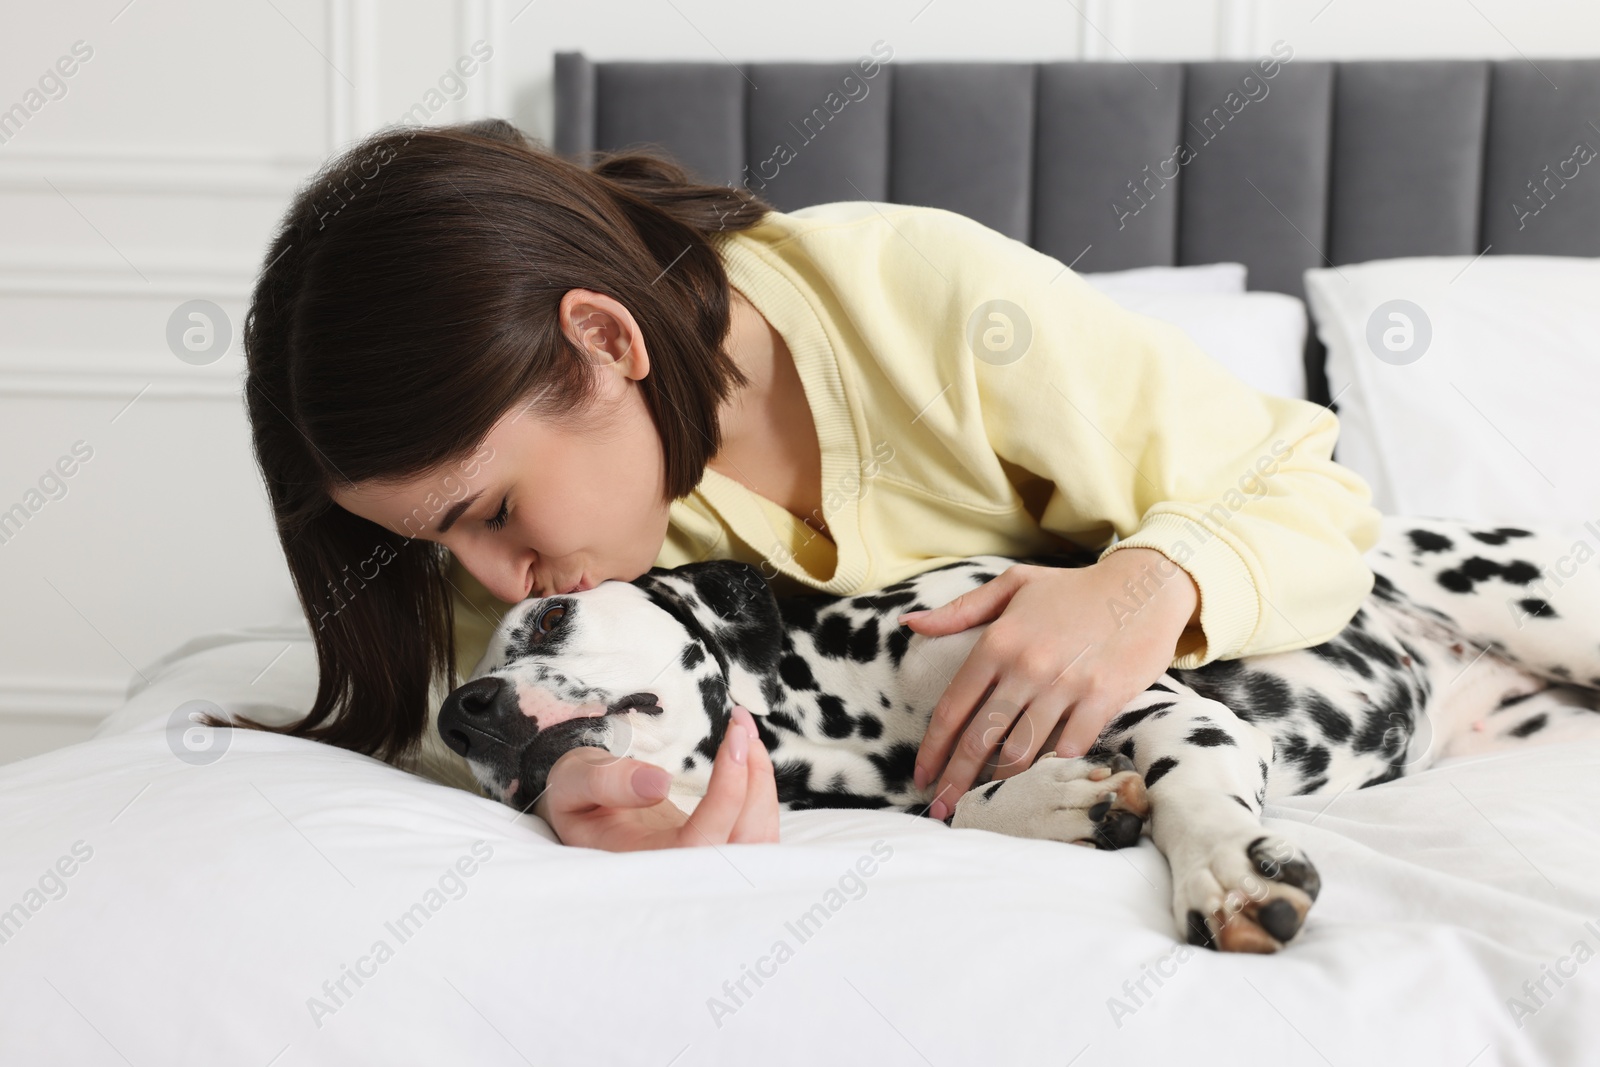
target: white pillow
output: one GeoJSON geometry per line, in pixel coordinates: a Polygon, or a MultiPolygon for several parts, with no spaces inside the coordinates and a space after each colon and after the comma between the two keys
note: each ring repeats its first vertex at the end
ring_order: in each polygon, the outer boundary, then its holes
{"type": "Polygon", "coordinates": [[[1600,376],[1600,259],[1488,255],[1385,260],[1306,272],[1308,299],[1327,353],[1327,373],[1342,425],[1337,458],[1363,476],[1373,488],[1375,506],[1384,512],[1510,523],[1570,523],[1600,517],[1600,488],[1589,449],[1600,376]]]}
{"type": "Polygon", "coordinates": [[[1185,267],[1156,267],[1080,275],[1089,283],[1127,309],[1177,325],[1206,352],[1242,380],[1265,393],[1295,398],[1305,398],[1304,352],[1306,336],[1306,309],[1298,298],[1276,292],[1246,291],[1246,267],[1235,262],[1185,267]]]}
{"type": "Polygon", "coordinates": [[[1190,294],[1243,293],[1246,287],[1247,269],[1243,263],[1215,263],[1180,267],[1156,266],[1108,272],[1085,273],[1080,275],[1103,292],[1116,297],[1128,294],[1190,294]]]}

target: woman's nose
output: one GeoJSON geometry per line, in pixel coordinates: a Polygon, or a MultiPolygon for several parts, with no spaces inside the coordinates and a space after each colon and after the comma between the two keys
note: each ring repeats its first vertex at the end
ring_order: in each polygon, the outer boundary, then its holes
{"type": "Polygon", "coordinates": [[[510,604],[518,603],[530,593],[531,553],[489,552],[465,549],[457,553],[464,567],[497,599],[510,604]]]}

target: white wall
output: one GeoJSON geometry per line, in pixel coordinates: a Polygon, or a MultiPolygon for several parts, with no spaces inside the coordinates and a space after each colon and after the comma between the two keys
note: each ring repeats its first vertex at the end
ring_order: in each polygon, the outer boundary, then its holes
{"type": "Polygon", "coordinates": [[[12,5],[0,41],[0,109],[36,107],[0,144],[0,509],[38,507],[0,546],[0,762],[80,739],[114,706],[137,669],[197,633],[294,616],[298,610],[273,536],[242,413],[237,332],[262,248],[294,187],[330,150],[403,115],[476,40],[489,42],[494,55],[433,118],[443,122],[502,113],[539,138],[551,137],[550,71],[555,50],[581,49],[597,59],[855,59],[880,38],[893,45],[896,61],[1199,58],[1255,55],[1282,37],[1304,58],[1600,55],[1600,7],[1587,0],[974,0],[855,0],[759,5],[723,0],[439,0],[275,0],[271,3],[99,0],[93,3],[12,5]],[[199,367],[177,359],[165,341],[169,316],[192,299],[213,300],[230,318],[235,343],[217,362],[199,367]],[[80,41],[72,77],[31,99],[27,94],[80,41]]]}

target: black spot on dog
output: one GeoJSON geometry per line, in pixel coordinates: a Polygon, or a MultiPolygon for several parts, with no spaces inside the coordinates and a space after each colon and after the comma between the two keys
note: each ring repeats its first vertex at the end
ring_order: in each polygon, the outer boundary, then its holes
{"type": "MultiPolygon", "coordinates": [[[[791,715],[785,711],[773,709],[765,717],[774,725],[794,733],[801,733],[800,723],[791,715]]],[[[761,717],[757,717],[758,724],[761,717]]]]}
{"type": "Polygon", "coordinates": [[[1496,711],[1517,705],[1539,694],[1543,690],[1534,690],[1536,691],[1522,694],[1518,694],[1505,698],[1498,705],[1496,711]]]}
{"type": "Polygon", "coordinates": [[[1294,763],[1306,778],[1318,776],[1324,773],[1329,765],[1331,758],[1329,750],[1324,746],[1312,744],[1303,735],[1293,734],[1277,740],[1278,758],[1294,763]]]}
{"type": "Polygon", "coordinates": [[[1175,692],[1169,687],[1159,682],[1149,684],[1146,691],[1157,691],[1171,694],[1175,692]]]}
{"type": "Polygon", "coordinates": [[[1150,765],[1145,776],[1145,787],[1149,789],[1172,770],[1178,766],[1178,760],[1171,757],[1162,757],[1150,765]]]}
{"type": "Polygon", "coordinates": [[[910,742],[896,742],[884,753],[869,753],[867,757],[877,770],[887,791],[896,792],[902,791],[913,778],[918,745],[910,742]]]}
{"type": "Polygon", "coordinates": [[[822,608],[833,601],[832,597],[820,596],[794,596],[781,598],[779,602],[780,613],[786,628],[790,630],[800,629],[809,632],[815,628],[817,617],[822,608]]]}
{"type": "Polygon", "coordinates": [[[792,690],[810,690],[819,688],[811,670],[809,661],[797,654],[788,654],[780,659],[778,667],[780,677],[785,685],[792,690]]]}
{"type": "Polygon", "coordinates": [[[810,784],[813,766],[803,759],[785,759],[774,763],[774,775],[780,803],[795,810],[826,808],[876,809],[888,807],[889,801],[883,796],[855,794],[847,791],[834,789],[816,790],[810,784]]]}
{"type": "Polygon", "coordinates": [[[891,702],[889,697],[884,693],[880,691],[879,698],[880,704],[883,708],[887,709],[891,707],[891,702]]]}
{"type": "Polygon", "coordinates": [[[1553,607],[1546,601],[1541,598],[1524,598],[1518,602],[1520,607],[1532,616],[1553,619],[1559,618],[1553,607]]]}
{"type": "Polygon", "coordinates": [[[1002,779],[993,782],[983,787],[980,792],[982,801],[986,803],[994,796],[1005,783],[1006,780],[1002,779]]]}
{"type": "Polygon", "coordinates": [[[1320,694],[1312,693],[1306,697],[1305,709],[1324,737],[1330,742],[1341,744],[1349,739],[1353,732],[1354,726],[1349,716],[1337,708],[1320,694]]]}
{"type": "Polygon", "coordinates": [[[832,612],[823,616],[817,629],[812,635],[818,654],[834,659],[842,659],[848,655],[848,645],[851,633],[851,622],[843,613],[832,612]]]}
{"type": "Polygon", "coordinates": [[[1229,794],[1230,797],[1243,808],[1247,811],[1253,813],[1253,810],[1250,805],[1242,798],[1235,794],[1229,794]]]}
{"type": "Polygon", "coordinates": [[[1540,572],[1531,562],[1516,560],[1503,564],[1493,560],[1475,556],[1464,561],[1456,568],[1440,572],[1437,582],[1445,588],[1456,593],[1470,593],[1476,583],[1484,582],[1496,577],[1510,584],[1526,585],[1539,577],[1540,572]]]}
{"type": "Polygon", "coordinates": [[[909,591],[885,592],[875,594],[865,594],[851,597],[850,606],[858,610],[873,610],[883,614],[891,613],[895,609],[912,602],[915,598],[915,594],[909,591]]]}
{"type": "Polygon", "coordinates": [[[851,716],[845,711],[843,703],[838,696],[830,694],[822,694],[817,697],[817,704],[822,716],[822,731],[827,737],[838,739],[850,736],[854,725],[851,716]]]}
{"type": "Polygon", "coordinates": [[[701,645],[696,642],[686,644],[680,655],[680,667],[685,670],[691,670],[705,660],[705,652],[701,645]]]}
{"type": "Polygon", "coordinates": [[[911,633],[906,627],[897,627],[888,637],[884,643],[894,667],[898,668],[911,638],[911,633]]]}
{"type": "Polygon", "coordinates": [[[868,740],[876,739],[882,735],[883,729],[882,721],[875,716],[867,713],[862,713],[856,717],[855,723],[857,735],[868,740]]]}
{"type": "Polygon", "coordinates": [[[1130,760],[1134,759],[1135,747],[1133,738],[1129,737],[1122,744],[1117,751],[1130,760]]]}
{"type": "Polygon", "coordinates": [[[1399,766],[1391,766],[1383,772],[1376,776],[1361,783],[1357,788],[1365,788],[1395,780],[1403,776],[1403,768],[1399,766]]]}
{"type": "Polygon", "coordinates": [[[1099,822],[1103,820],[1111,809],[1112,799],[1108,797],[1099,801],[1088,809],[1088,815],[1091,820],[1095,822],[1099,822]]]}
{"type": "Polygon", "coordinates": [[[869,618],[853,632],[848,641],[848,651],[851,658],[862,663],[870,662],[877,657],[879,649],[877,620],[869,618]]]}
{"type": "Polygon", "coordinates": [[[1213,726],[1207,726],[1193,730],[1185,739],[1187,743],[1201,747],[1234,746],[1236,742],[1226,730],[1213,726]]]}
{"type": "Polygon", "coordinates": [[[1452,542],[1449,538],[1432,531],[1420,529],[1415,529],[1408,532],[1408,537],[1417,553],[1424,553],[1445,552],[1454,547],[1452,542]]]}
{"type": "Polygon", "coordinates": [[[695,750],[709,761],[713,761],[724,736],[730,716],[730,711],[727,704],[727,687],[722,677],[718,675],[701,678],[699,684],[705,714],[710,723],[710,731],[695,745],[695,750]]]}
{"type": "Polygon", "coordinates": [[[1366,660],[1342,643],[1338,636],[1332,640],[1310,648],[1313,654],[1337,666],[1349,669],[1365,680],[1371,680],[1374,676],[1373,670],[1366,660]]]}
{"type": "Polygon", "coordinates": [[[1346,629],[1341,636],[1351,649],[1359,656],[1388,668],[1391,671],[1397,671],[1401,668],[1400,653],[1388,643],[1365,632],[1346,629]]]}
{"type": "Polygon", "coordinates": [[[1503,545],[1511,538],[1532,536],[1531,532],[1526,530],[1508,527],[1500,527],[1492,531],[1469,531],[1470,535],[1477,540],[1486,544],[1497,546],[1503,545]]]}
{"type": "Polygon", "coordinates": [[[1509,731],[1510,737],[1525,738],[1543,729],[1548,723],[1548,714],[1541,712],[1509,731]]]}
{"type": "Polygon", "coordinates": [[[780,741],[777,733],[771,729],[766,720],[770,717],[770,712],[768,716],[756,715],[752,714],[752,718],[756,728],[758,737],[761,743],[769,752],[778,746],[780,741]]]}
{"type": "Polygon", "coordinates": [[[1153,714],[1171,708],[1175,702],[1164,702],[1150,705],[1144,708],[1122,713],[1110,723],[1109,727],[1103,732],[1116,733],[1126,731],[1137,725],[1153,714]]]}

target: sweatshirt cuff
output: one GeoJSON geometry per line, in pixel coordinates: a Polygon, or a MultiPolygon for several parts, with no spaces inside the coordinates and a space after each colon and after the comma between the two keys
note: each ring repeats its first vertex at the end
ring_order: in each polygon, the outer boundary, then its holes
{"type": "Polygon", "coordinates": [[[1198,589],[1200,606],[1199,631],[1187,628],[1179,640],[1171,669],[1190,669],[1241,652],[1259,623],[1260,599],[1248,565],[1238,551],[1203,521],[1170,511],[1148,512],[1138,531],[1103,550],[1099,559],[1125,547],[1155,549],[1189,574],[1198,589]]]}

